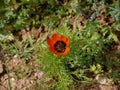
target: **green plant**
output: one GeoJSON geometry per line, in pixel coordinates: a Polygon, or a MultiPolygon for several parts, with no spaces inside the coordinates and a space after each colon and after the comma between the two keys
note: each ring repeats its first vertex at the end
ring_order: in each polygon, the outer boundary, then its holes
{"type": "Polygon", "coordinates": [[[32,26],[33,27],[39,27],[41,25],[49,28],[53,28],[56,26],[52,27],[50,27],[56,24],[57,25],[59,21],[59,17],[65,17],[63,16],[67,15],[66,10],[67,12],[68,4],[63,4],[59,1],[49,0],[51,1],[35,0],[29,0],[31,1],[23,0],[18,1],[14,0],[5,0],[8,2],[1,1],[1,3],[3,3],[4,8],[2,7],[0,7],[1,8],[0,13],[2,14],[0,18],[0,29],[2,29],[9,28],[5,26],[11,26],[11,29],[18,30],[22,29],[23,28],[28,28],[32,26]]]}
{"type": "Polygon", "coordinates": [[[109,8],[109,12],[114,19],[119,22],[120,22],[120,11],[119,13],[120,9],[120,4],[119,0],[117,0],[115,3],[111,4],[109,8]]]}
{"type": "Polygon", "coordinates": [[[94,65],[90,66],[90,70],[96,74],[102,73],[103,72],[102,67],[98,64],[96,65],[94,65]]]}
{"type": "Polygon", "coordinates": [[[79,82],[86,83],[90,82],[92,80],[88,74],[86,73],[92,73],[99,74],[97,73],[102,73],[105,71],[101,68],[106,64],[101,60],[103,60],[102,56],[104,53],[108,48],[107,46],[111,44],[112,42],[117,40],[117,38],[114,34],[110,28],[105,28],[100,25],[97,21],[94,22],[86,21],[85,26],[84,24],[83,30],[75,32],[70,32],[70,29],[68,25],[66,24],[60,26],[55,29],[56,30],[55,32],[59,33],[66,36],[70,38],[70,52],[68,55],[64,56],[59,56],[55,55],[48,50],[47,46],[42,47],[41,50],[43,51],[42,54],[41,59],[40,57],[37,61],[42,64],[42,68],[49,76],[50,74],[51,79],[55,80],[57,81],[53,83],[51,82],[52,85],[55,85],[55,87],[57,90],[61,90],[60,87],[68,89],[67,86],[71,84],[71,81],[73,81],[75,80],[79,82]],[[63,82],[61,82],[61,80],[66,80],[63,82]],[[63,32],[64,29],[64,34],[63,32]],[[98,66],[93,66],[96,65],[98,66]],[[56,78],[53,78],[54,77],[56,78]],[[70,80],[70,83],[69,81],[70,80]]]}

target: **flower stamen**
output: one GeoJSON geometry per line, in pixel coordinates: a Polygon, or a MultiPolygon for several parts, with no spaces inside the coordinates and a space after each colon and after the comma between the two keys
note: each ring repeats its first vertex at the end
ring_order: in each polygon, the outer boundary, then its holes
{"type": "Polygon", "coordinates": [[[64,52],[66,48],[66,43],[62,41],[57,41],[54,45],[55,50],[58,52],[64,52]]]}

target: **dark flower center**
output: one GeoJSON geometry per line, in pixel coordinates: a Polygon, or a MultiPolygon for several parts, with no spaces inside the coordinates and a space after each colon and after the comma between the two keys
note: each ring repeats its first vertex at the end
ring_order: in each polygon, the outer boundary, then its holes
{"type": "Polygon", "coordinates": [[[62,41],[57,41],[54,45],[55,50],[58,52],[64,52],[66,48],[66,43],[62,41]]]}

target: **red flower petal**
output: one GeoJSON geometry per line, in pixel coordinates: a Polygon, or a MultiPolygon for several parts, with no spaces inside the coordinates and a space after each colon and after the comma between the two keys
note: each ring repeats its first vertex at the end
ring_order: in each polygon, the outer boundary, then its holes
{"type": "Polygon", "coordinates": [[[60,39],[60,36],[58,34],[54,34],[53,33],[52,38],[58,40],[56,39],[60,39]]]}
{"type": "Polygon", "coordinates": [[[47,39],[47,41],[48,45],[53,46],[55,43],[54,39],[49,39],[51,38],[47,39]]]}

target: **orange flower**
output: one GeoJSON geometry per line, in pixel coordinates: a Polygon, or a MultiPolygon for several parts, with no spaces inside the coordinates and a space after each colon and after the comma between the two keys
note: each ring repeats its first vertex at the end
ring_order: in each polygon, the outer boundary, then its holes
{"type": "Polygon", "coordinates": [[[68,53],[70,50],[69,45],[70,43],[70,39],[65,37],[66,36],[61,35],[61,36],[57,34],[53,34],[51,38],[47,39],[47,42],[49,46],[49,50],[57,55],[59,55],[59,56],[68,54],[68,53]]]}

